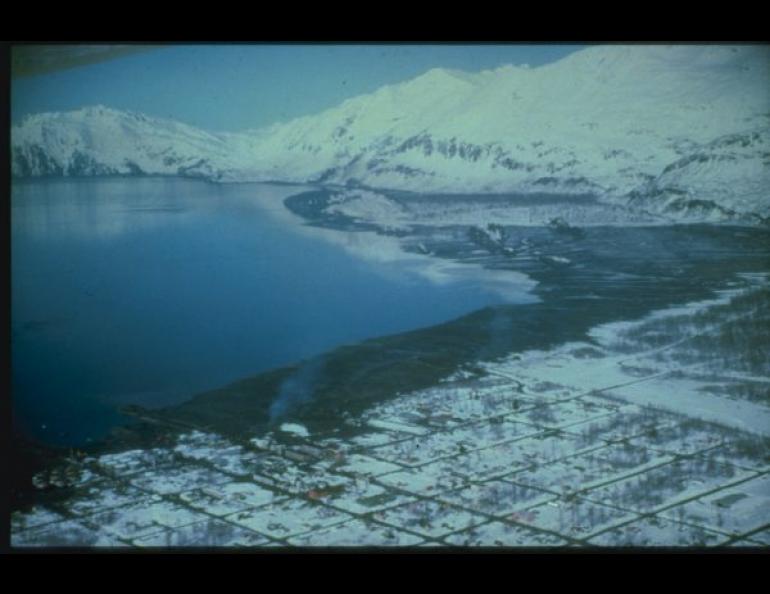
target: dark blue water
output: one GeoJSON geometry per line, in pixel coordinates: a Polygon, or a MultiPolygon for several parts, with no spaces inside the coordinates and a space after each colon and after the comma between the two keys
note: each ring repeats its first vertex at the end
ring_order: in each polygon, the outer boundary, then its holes
{"type": "MultiPolygon", "coordinates": [[[[367,261],[274,215],[282,195],[292,194],[289,189],[255,185],[226,186],[176,179],[111,179],[26,182],[15,184],[12,193],[12,374],[14,421],[22,431],[51,443],[78,445],[101,437],[123,419],[115,409],[130,402],[152,407],[172,404],[230,381],[318,354],[335,346],[446,321],[489,304],[511,300],[474,279],[439,285],[402,270],[399,265],[367,261]]],[[[360,233],[353,241],[367,241],[360,233]]],[[[521,291],[521,301],[532,300],[521,291]]]]}

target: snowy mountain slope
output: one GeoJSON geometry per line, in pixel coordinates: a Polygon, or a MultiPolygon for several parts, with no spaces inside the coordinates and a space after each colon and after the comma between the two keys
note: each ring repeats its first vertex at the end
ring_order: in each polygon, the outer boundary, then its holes
{"type": "Polygon", "coordinates": [[[61,175],[160,174],[211,177],[231,163],[237,155],[223,138],[174,121],[152,118],[139,114],[117,111],[101,105],[67,113],[47,113],[31,116],[12,130],[12,174],[18,176],[61,175]]]}
{"type": "Polygon", "coordinates": [[[372,187],[443,191],[507,191],[511,188],[624,194],[680,157],[689,143],[706,143],[719,136],[766,123],[761,117],[770,109],[769,55],[766,48],[684,47],[667,48],[651,47],[612,47],[587,49],[552,65],[536,69],[509,67],[473,75],[435,69],[405,84],[385,87],[374,94],[350,100],[316,117],[299,119],[287,124],[260,146],[261,151],[286,156],[273,164],[280,177],[300,174],[304,178],[341,183],[354,179],[372,187]]]}
{"type": "Polygon", "coordinates": [[[688,154],[665,167],[659,176],[644,186],[631,192],[628,204],[648,211],[698,220],[709,219],[720,220],[724,218],[742,219],[746,222],[767,222],[770,212],[770,127],[743,133],[725,135],[693,150],[688,154]]]}
{"type": "Polygon", "coordinates": [[[348,100],[319,114],[240,134],[208,134],[180,124],[102,109],[35,116],[12,130],[14,175],[129,173],[137,166],[142,172],[201,176],[222,181],[288,181],[355,185],[426,192],[594,194],[608,200],[675,217],[723,220],[750,212],[770,216],[768,148],[770,142],[770,46],[609,46],[588,48],[555,63],[537,68],[507,66],[475,74],[436,68],[415,79],[348,100]]]}

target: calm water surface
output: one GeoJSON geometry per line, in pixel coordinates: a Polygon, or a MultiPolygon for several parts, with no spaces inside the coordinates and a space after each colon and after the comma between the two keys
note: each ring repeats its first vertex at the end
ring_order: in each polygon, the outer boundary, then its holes
{"type": "MultiPolygon", "coordinates": [[[[115,407],[132,402],[152,407],[184,401],[196,393],[260,371],[290,363],[360,339],[436,324],[491,304],[534,299],[514,282],[505,294],[474,276],[448,283],[445,273],[438,284],[395,263],[365,261],[277,215],[281,197],[293,194],[292,188],[251,184],[231,186],[177,179],[111,179],[103,180],[58,180],[15,183],[12,192],[12,376],[14,421],[21,430],[50,443],[79,444],[101,437],[122,419],[115,407]]],[[[352,233],[354,241],[366,241],[365,235],[352,233]]]]}

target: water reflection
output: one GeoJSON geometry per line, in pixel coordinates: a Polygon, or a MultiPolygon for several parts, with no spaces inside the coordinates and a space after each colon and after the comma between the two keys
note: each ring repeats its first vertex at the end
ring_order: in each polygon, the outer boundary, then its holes
{"type": "Polygon", "coordinates": [[[311,190],[311,186],[294,186],[259,184],[244,184],[230,188],[228,197],[231,208],[258,209],[278,221],[288,230],[340,247],[353,256],[369,263],[377,264],[371,269],[376,273],[401,282],[410,282],[416,277],[439,286],[448,286],[454,284],[468,284],[482,288],[504,299],[519,303],[536,302],[538,298],[530,292],[537,283],[522,273],[504,270],[491,270],[477,264],[461,263],[406,251],[397,237],[382,235],[369,231],[342,231],[307,225],[303,219],[286,208],[282,202],[290,196],[311,190]]]}
{"type": "Polygon", "coordinates": [[[54,183],[15,182],[12,189],[13,197],[11,222],[13,233],[43,240],[74,240],[99,241],[112,239],[130,233],[183,223],[200,214],[197,207],[205,208],[205,201],[192,205],[176,192],[163,195],[157,193],[158,185],[166,185],[162,179],[140,179],[131,181],[130,192],[124,183],[112,184],[97,180],[78,180],[58,180],[54,183]]]}
{"type": "Polygon", "coordinates": [[[118,239],[125,235],[155,231],[172,225],[176,227],[213,224],[217,215],[227,214],[247,219],[268,216],[287,231],[329,243],[366,262],[378,264],[372,271],[400,282],[409,282],[414,275],[442,287],[456,283],[468,283],[482,287],[503,298],[520,301],[536,284],[523,274],[510,271],[492,271],[475,264],[460,264],[424,255],[405,252],[398,238],[365,231],[339,231],[310,226],[282,205],[287,197],[309,190],[309,186],[258,184],[221,185],[192,180],[157,178],[136,178],[126,182],[119,180],[67,179],[49,183],[19,182],[13,186],[12,233],[48,241],[80,240],[101,242],[118,239]]]}
{"type": "Polygon", "coordinates": [[[67,444],[98,435],[117,421],[105,407],[129,402],[169,404],[247,376],[318,355],[340,345],[444,322],[491,304],[533,300],[524,290],[533,285],[524,277],[402,252],[397,239],[368,233],[330,231],[307,226],[284,208],[282,200],[307,188],[250,184],[225,186],[190,180],[143,179],[59,180],[14,184],[12,198],[12,327],[14,411],[27,430],[47,436],[53,431],[67,444]]]}

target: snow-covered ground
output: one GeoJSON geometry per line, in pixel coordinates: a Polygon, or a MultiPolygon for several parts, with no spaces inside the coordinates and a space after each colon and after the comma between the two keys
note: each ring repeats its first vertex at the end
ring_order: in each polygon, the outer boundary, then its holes
{"type": "Polygon", "coordinates": [[[770,397],[761,402],[727,396],[726,385],[738,381],[767,384],[767,361],[764,374],[754,377],[744,371],[736,374],[725,358],[735,356],[723,351],[716,340],[712,341],[710,353],[695,351],[688,365],[676,353],[686,353],[695,339],[719,335],[719,331],[741,317],[763,325],[764,318],[753,319],[754,309],[750,308],[736,313],[725,307],[724,314],[700,326],[688,322],[707,311],[718,311],[718,306],[728,306],[734,298],[752,291],[763,292],[767,299],[768,275],[747,274],[742,277],[751,288],[725,290],[716,298],[652,313],[643,320],[606,324],[595,328],[590,332],[591,343],[569,343],[548,352],[532,351],[513,355],[510,361],[496,362],[484,365],[491,373],[506,375],[509,369],[527,369],[522,373],[531,381],[546,381],[568,386],[585,393],[608,393],[617,398],[640,405],[655,407],[752,432],[770,437],[770,397]],[[643,338],[662,333],[664,344],[646,349],[641,341],[635,341],[634,334],[643,338]],[[672,332],[669,326],[677,320],[687,320],[687,328],[683,333],[672,332]],[[590,366],[580,355],[581,351],[590,353],[590,366]],[[719,391],[705,391],[710,386],[721,387],[722,396],[719,391]],[[721,367],[713,362],[714,357],[725,362],[721,367]]]}
{"type": "Polygon", "coordinates": [[[569,344],[550,351],[522,353],[482,364],[483,371],[461,369],[432,388],[400,395],[345,421],[346,432],[315,434],[299,423],[286,423],[280,430],[242,441],[198,430],[181,435],[172,447],[139,449],[68,461],[72,495],[54,504],[36,506],[12,516],[13,547],[66,546],[492,546],[529,547],[596,546],[767,546],[770,511],[770,400],[702,392],[698,387],[739,385],[768,379],[748,374],[733,357],[704,377],[696,359],[711,356],[698,346],[697,335],[733,331],[741,318],[761,315],[757,304],[767,300],[768,280],[765,275],[745,275],[737,288],[711,300],[657,312],[644,319],[594,328],[591,343],[569,344]],[[686,320],[691,333],[648,348],[651,337],[686,320]],[[672,363],[685,352],[695,362],[673,374],[672,363]]]}
{"type": "Polygon", "coordinates": [[[327,206],[321,211],[325,214],[342,215],[355,223],[369,223],[385,230],[408,230],[415,225],[443,226],[460,225],[486,227],[490,224],[504,226],[545,226],[559,221],[575,227],[585,227],[615,225],[632,226],[645,226],[671,224],[674,218],[596,201],[590,197],[573,197],[563,196],[559,199],[545,195],[537,196],[476,195],[463,198],[438,195],[429,199],[425,196],[398,199],[385,193],[366,190],[340,190],[332,193],[327,206]]]}
{"type": "MultiPolygon", "coordinates": [[[[97,106],[67,113],[37,114],[12,128],[12,172],[19,176],[60,175],[155,174],[202,177],[214,181],[272,181],[352,184],[429,193],[593,194],[610,203],[677,220],[759,222],[770,214],[768,148],[770,141],[770,74],[770,49],[766,46],[634,46],[594,46],[540,68],[506,66],[477,74],[435,68],[414,79],[350,99],[327,111],[254,131],[221,134],[205,132],[180,123],[97,106]]],[[[367,215],[398,216],[392,205],[374,200],[365,205],[367,215]]]]}

